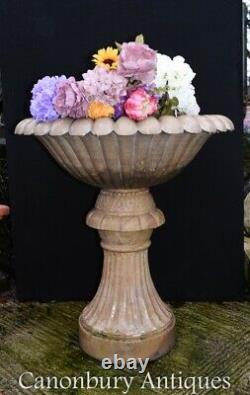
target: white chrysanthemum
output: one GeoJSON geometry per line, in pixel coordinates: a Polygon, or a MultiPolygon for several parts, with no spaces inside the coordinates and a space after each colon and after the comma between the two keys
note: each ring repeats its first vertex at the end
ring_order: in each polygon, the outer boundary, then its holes
{"type": "Polygon", "coordinates": [[[172,66],[169,70],[167,74],[168,80],[168,84],[170,88],[178,88],[191,84],[191,83],[195,76],[196,75],[188,63],[185,63],[185,59],[184,58],[180,56],[176,56],[175,58],[174,56],[171,66],[172,66]]]}
{"type": "Polygon", "coordinates": [[[154,82],[157,88],[163,88],[166,86],[168,78],[167,75],[171,67],[172,60],[169,56],[158,53],[157,54],[157,66],[156,77],[154,82]]]}
{"type": "Polygon", "coordinates": [[[172,59],[169,56],[157,53],[157,69],[155,81],[154,81],[157,88],[164,88],[167,86],[170,99],[171,98],[176,97],[179,103],[177,109],[179,112],[191,115],[196,115],[200,113],[200,108],[196,101],[194,85],[193,87],[192,82],[196,74],[193,71],[189,64],[185,62],[185,59],[181,56],[177,56],[172,59]]]}
{"type": "Polygon", "coordinates": [[[170,98],[176,97],[178,99],[179,105],[178,103],[177,109],[182,113],[184,113],[190,115],[198,115],[200,111],[200,108],[196,100],[194,87],[190,83],[190,85],[174,89],[169,89],[168,93],[170,98]]]}
{"type": "Polygon", "coordinates": [[[191,84],[192,81],[196,75],[188,63],[185,63],[185,59],[181,56],[177,56],[172,59],[166,55],[161,54],[157,53],[157,70],[156,74],[155,83],[157,88],[162,88],[166,86],[167,83],[170,88],[176,88],[191,84]]]}

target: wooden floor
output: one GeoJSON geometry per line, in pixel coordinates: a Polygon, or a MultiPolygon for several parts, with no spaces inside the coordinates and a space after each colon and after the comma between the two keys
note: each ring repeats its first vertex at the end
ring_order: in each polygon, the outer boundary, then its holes
{"type": "MultiPolygon", "coordinates": [[[[83,376],[88,370],[92,376],[135,376],[133,385],[129,392],[129,395],[161,393],[181,395],[192,394],[191,390],[173,390],[150,388],[142,391],[140,388],[145,376],[132,371],[104,371],[98,362],[83,354],[78,345],[78,317],[84,304],[77,302],[41,304],[36,303],[22,304],[11,301],[3,301],[0,305],[0,394],[8,395],[21,394],[91,394],[121,394],[125,387],[118,390],[85,389],[71,390],[21,390],[18,384],[18,376],[25,371],[32,371],[35,375],[64,377],[83,376]]],[[[196,394],[250,395],[250,303],[220,303],[219,304],[203,303],[187,303],[182,306],[174,308],[177,321],[177,344],[171,353],[157,361],[149,364],[148,369],[153,379],[158,376],[169,376],[173,373],[179,375],[181,371],[183,377],[192,376],[230,376],[231,386],[230,390],[199,390],[196,394]]]]}

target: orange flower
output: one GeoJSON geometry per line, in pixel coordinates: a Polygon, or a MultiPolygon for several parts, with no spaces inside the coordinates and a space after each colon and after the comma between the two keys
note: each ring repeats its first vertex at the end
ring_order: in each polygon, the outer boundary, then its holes
{"type": "Polygon", "coordinates": [[[89,106],[88,109],[88,117],[92,119],[97,119],[103,117],[112,117],[114,114],[114,108],[110,105],[97,101],[92,101],[89,106]]]}

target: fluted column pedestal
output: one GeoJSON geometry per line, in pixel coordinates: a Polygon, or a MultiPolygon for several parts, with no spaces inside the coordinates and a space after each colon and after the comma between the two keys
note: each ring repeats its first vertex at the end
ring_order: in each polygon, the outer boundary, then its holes
{"type": "Polygon", "coordinates": [[[132,358],[144,358],[156,359],[170,350],[174,343],[174,332],[175,318],[169,307],[161,300],[153,284],[150,274],[148,263],[148,248],[150,244],[150,239],[153,229],[164,223],[164,217],[161,211],[156,208],[150,192],[146,189],[129,190],[102,190],[98,198],[95,209],[90,212],[87,218],[87,224],[91,227],[98,229],[101,239],[101,244],[104,251],[104,262],[102,278],[96,295],[83,311],[79,319],[80,331],[80,343],[83,350],[94,358],[101,359],[106,357],[113,358],[114,354],[117,354],[125,359],[132,358]]]}

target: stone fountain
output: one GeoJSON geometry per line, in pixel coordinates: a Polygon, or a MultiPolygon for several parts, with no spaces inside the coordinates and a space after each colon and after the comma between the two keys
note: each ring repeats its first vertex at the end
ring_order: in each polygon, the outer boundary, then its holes
{"type": "Polygon", "coordinates": [[[148,251],[152,231],[164,223],[164,215],[155,205],[149,187],[162,183],[178,174],[195,156],[210,136],[216,133],[235,129],[232,123],[226,116],[218,115],[189,116],[184,115],[179,117],[163,116],[159,119],[152,117],[140,122],[135,122],[123,116],[116,122],[109,118],[102,118],[95,121],[88,119],[73,120],[67,118],[45,123],[39,123],[31,118],[23,120],[17,125],[15,133],[19,135],[33,135],[40,140],[57,162],[70,174],[81,181],[101,188],[95,207],[87,216],[87,224],[99,231],[104,255],[104,261],[102,277],[98,290],[94,298],[84,309],[79,319],[80,345],[85,352],[97,359],[108,357],[112,359],[115,353],[127,360],[131,357],[156,359],[170,350],[174,343],[174,336],[175,319],[170,307],[161,300],[153,284],[150,274],[148,262],[148,251]]]}

